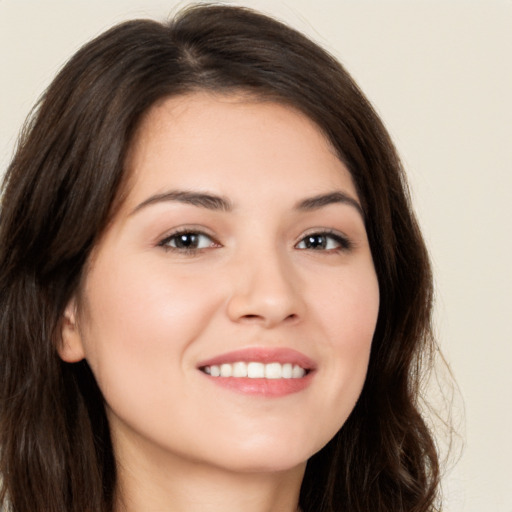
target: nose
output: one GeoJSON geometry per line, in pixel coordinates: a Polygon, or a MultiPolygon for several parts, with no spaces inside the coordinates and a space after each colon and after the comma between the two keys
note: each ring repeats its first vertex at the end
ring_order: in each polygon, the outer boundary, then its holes
{"type": "Polygon", "coordinates": [[[233,281],[232,292],[227,305],[227,313],[231,321],[258,324],[265,328],[271,328],[282,323],[292,324],[298,322],[304,316],[305,310],[304,298],[301,292],[301,285],[297,275],[289,261],[277,253],[258,254],[244,258],[242,262],[237,265],[237,271],[230,273],[233,281]]]}

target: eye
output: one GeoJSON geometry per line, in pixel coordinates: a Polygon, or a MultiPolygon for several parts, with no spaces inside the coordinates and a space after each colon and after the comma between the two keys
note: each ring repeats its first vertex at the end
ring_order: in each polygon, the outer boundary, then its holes
{"type": "Polygon", "coordinates": [[[208,235],[204,233],[196,231],[181,231],[172,234],[161,241],[158,245],[166,249],[171,250],[185,252],[192,252],[218,246],[218,244],[208,235]]]}
{"type": "Polygon", "coordinates": [[[303,250],[328,251],[347,250],[351,248],[351,244],[349,240],[338,233],[326,232],[309,233],[297,243],[296,248],[303,250]]]}

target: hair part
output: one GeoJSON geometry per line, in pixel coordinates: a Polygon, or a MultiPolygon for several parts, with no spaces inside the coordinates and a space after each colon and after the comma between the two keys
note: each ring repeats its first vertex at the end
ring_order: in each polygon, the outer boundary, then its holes
{"type": "Polygon", "coordinates": [[[1,489],[0,504],[8,501],[15,512],[113,512],[116,486],[116,467],[102,395],[86,362],[67,364],[59,359],[57,351],[64,308],[79,288],[89,256],[123,198],[123,188],[128,177],[124,167],[131,142],[144,114],[161,99],[197,91],[241,93],[286,104],[301,111],[318,125],[350,171],[362,203],[370,245],[379,282],[381,303],[366,382],[354,411],[334,439],[308,462],[299,502],[304,512],[332,512],[342,509],[354,512],[431,512],[436,510],[439,467],[434,441],[418,409],[419,379],[435,349],[431,330],[432,280],[428,256],[412,210],[401,165],[383,124],[347,72],[336,60],[301,34],[279,22],[245,8],[203,5],[186,9],[166,24],[141,19],[119,24],[83,47],[64,67],[47,90],[25,130],[4,181],[0,221],[0,460],[1,489]]]}

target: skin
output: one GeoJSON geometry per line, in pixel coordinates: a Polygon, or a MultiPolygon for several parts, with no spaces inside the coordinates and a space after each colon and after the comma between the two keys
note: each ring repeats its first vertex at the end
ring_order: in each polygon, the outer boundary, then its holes
{"type": "Polygon", "coordinates": [[[295,511],[306,460],[325,445],[346,421],[364,384],[379,304],[378,284],[356,191],[349,173],[317,126],[303,115],[284,105],[242,97],[196,93],[166,100],[148,111],[134,140],[127,163],[130,176],[127,198],[92,253],[81,294],[66,309],[61,356],[68,363],[86,358],[105,397],[119,471],[119,511],[199,511],[242,510],[252,512],[295,511]],[[275,397],[226,389],[198,369],[199,362],[237,349],[286,347],[300,352],[315,362],[309,385],[302,391],[275,397]],[[221,196],[230,205],[192,204],[168,192],[183,191],[221,196]],[[176,231],[201,234],[196,250],[176,249],[176,231]],[[310,197],[338,193],[325,204],[297,207],[310,197]],[[312,246],[305,235],[312,235],[317,245],[312,246]]]}

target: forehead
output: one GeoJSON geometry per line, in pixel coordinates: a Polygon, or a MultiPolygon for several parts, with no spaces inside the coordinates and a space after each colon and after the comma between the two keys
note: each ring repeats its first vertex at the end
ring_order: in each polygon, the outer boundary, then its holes
{"type": "Polygon", "coordinates": [[[321,130],[312,120],[292,107],[243,95],[227,95],[200,92],[166,99],[151,108],[144,117],[134,138],[126,161],[131,183],[130,201],[136,201],[159,188],[177,184],[184,188],[199,189],[214,187],[220,192],[228,192],[234,187],[242,193],[244,182],[249,188],[255,184],[285,182],[294,187],[301,185],[313,194],[324,188],[343,186],[347,191],[356,195],[350,174],[321,130]]]}

